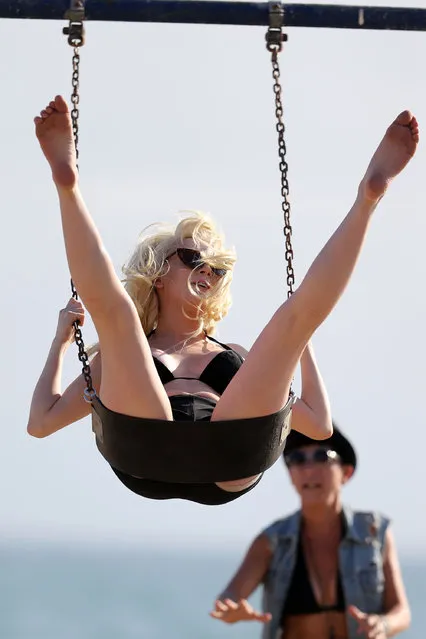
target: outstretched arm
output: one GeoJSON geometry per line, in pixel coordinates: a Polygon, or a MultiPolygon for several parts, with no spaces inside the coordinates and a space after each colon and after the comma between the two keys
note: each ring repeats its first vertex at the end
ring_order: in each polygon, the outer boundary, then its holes
{"type": "Polygon", "coordinates": [[[310,341],[305,349],[300,360],[302,386],[300,399],[296,401],[293,407],[292,424],[293,429],[313,439],[321,440],[329,438],[333,431],[330,405],[327,391],[316,361],[312,344],[310,341]]]}
{"type": "Polygon", "coordinates": [[[239,621],[259,621],[265,623],[271,620],[270,613],[260,613],[251,607],[247,600],[251,593],[262,583],[271,561],[272,553],[268,538],[264,535],[259,535],[252,543],[243,561],[231,580],[215,602],[214,610],[210,612],[210,616],[228,623],[235,623],[239,621]]]}
{"type": "MultiPolygon", "coordinates": [[[[90,411],[90,406],[84,399],[83,394],[86,384],[82,375],[72,382],[62,394],[61,387],[62,369],[64,356],[73,339],[73,322],[78,319],[82,325],[84,321],[84,311],[82,305],[72,298],[66,308],[60,312],[57,331],[53,341],[43,370],[35,388],[31,404],[27,430],[30,435],[40,438],[50,435],[64,427],[88,415],[90,411]]],[[[101,366],[100,355],[96,355],[91,364],[92,381],[95,388],[99,388],[101,373],[101,366]]]]}

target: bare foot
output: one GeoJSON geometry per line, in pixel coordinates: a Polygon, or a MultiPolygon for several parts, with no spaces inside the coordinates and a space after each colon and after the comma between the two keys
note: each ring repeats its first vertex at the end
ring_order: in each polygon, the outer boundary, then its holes
{"type": "Polygon", "coordinates": [[[75,150],[70,112],[64,99],[60,96],[57,96],[45,109],[41,111],[40,116],[34,119],[36,130],[36,134],[43,152],[51,168],[54,182],[58,188],[67,189],[72,189],[77,182],[78,175],[75,150]]]}
{"type": "Polygon", "coordinates": [[[365,175],[361,183],[360,190],[366,199],[377,202],[384,194],[393,178],[397,176],[405,167],[414,155],[419,141],[419,129],[417,121],[410,111],[403,111],[389,127],[371,160],[365,175]]]}

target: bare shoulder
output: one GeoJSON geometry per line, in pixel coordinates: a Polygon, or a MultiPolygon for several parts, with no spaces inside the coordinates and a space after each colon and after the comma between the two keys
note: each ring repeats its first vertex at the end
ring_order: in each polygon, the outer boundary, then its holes
{"type": "Polygon", "coordinates": [[[269,539],[267,535],[261,532],[253,541],[250,548],[252,552],[260,555],[267,558],[271,557],[273,553],[272,547],[269,539]]]}
{"type": "Polygon", "coordinates": [[[268,568],[273,554],[273,550],[267,535],[260,533],[251,543],[240,567],[240,572],[243,574],[254,574],[254,573],[258,574],[259,578],[264,575],[268,568]]]}
{"type": "Polygon", "coordinates": [[[390,526],[388,526],[385,533],[384,540],[384,556],[385,562],[390,562],[394,561],[397,556],[397,550],[396,541],[392,530],[390,526]]]}
{"type": "Polygon", "coordinates": [[[249,351],[242,346],[238,344],[232,343],[226,344],[244,358],[246,358],[248,354],[249,351]]]}

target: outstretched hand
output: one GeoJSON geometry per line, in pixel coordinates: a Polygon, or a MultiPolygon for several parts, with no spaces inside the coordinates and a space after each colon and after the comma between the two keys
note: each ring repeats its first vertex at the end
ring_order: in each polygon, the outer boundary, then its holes
{"type": "Polygon", "coordinates": [[[384,620],[380,615],[364,613],[355,606],[349,606],[348,612],[358,623],[358,633],[361,637],[365,637],[367,639],[387,639],[386,626],[384,620]]]}
{"type": "Polygon", "coordinates": [[[231,599],[215,600],[215,609],[209,613],[211,617],[221,620],[226,623],[232,624],[241,621],[258,621],[264,623],[266,623],[270,621],[272,617],[270,613],[260,613],[253,608],[246,599],[242,599],[237,602],[231,600],[231,599]]]}

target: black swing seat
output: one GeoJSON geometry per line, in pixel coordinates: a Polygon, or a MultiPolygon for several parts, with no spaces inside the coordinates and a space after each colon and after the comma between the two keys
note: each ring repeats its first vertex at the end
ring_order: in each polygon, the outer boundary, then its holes
{"type": "Polygon", "coordinates": [[[174,421],[140,418],[117,413],[105,407],[96,394],[92,398],[92,427],[100,453],[112,467],[131,476],[164,482],[179,483],[211,483],[235,480],[260,474],[272,466],[282,454],[290,429],[291,411],[295,398],[292,393],[285,406],[278,413],[260,417],[209,422],[183,421],[174,421]]]}

